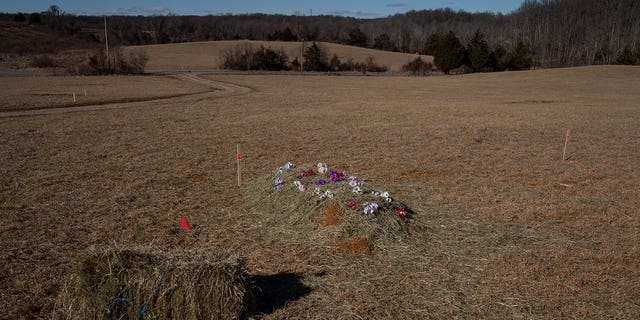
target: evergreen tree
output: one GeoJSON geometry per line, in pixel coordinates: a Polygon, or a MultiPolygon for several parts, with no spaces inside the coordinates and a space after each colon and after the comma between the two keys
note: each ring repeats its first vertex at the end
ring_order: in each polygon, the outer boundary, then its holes
{"type": "Polygon", "coordinates": [[[284,52],[279,53],[270,48],[266,48],[262,45],[258,50],[253,53],[253,57],[252,61],[254,65],[250,67],[252,69],[273,71],[286,70],[288,58],[284,52]]]}
{"type": "Polygon", "coordinates": [[[532,61],[531,57],[529,53],[529,46],[523,42],[521,40],[514,49],[508,54],[507,59],[506,67],[510,70],[525,70],[530,69],[532,65],[532,61]]]}
{"type": "Polygon", "coordinates": [[[349,34],[349,38],[347,42],[347,44],[354,46],[363,47],[367,47],[368,41],[367,37],[366,36],[359,28],[354,28],[349,34]]]}
{"type": "Polygon", "coordinates": [[[466,50],[453,31],[451,31],[439,40],[434,56],[434,63],[438,68],[447,74],[453,69],[461,66],[464,62],[466,55],[466,50]]]}
{"type": "Polygon", "coordinates": [[[490,63],[490,53],[489,47],[484,35],[478,30],[474,35],[474,36],[469,42],[467,48],[468,57],[470,66],[475,72],[486,71],[491,68],[490,63]]]}
{"type": "Polygon", "coordinates": [[[428,55],[434,55],[437,48],[438,43],[442,37],[439,33],[433,33],[429,35],[425,41],[421,50],[421,54],[428,55]]]}
{"type": "Polygon", "coordinates": [[[327,58],[325,52],[318,46],[316,42],[313,42],[313,44],[305,50],[303,57],[304,57],[304,70],[309,71],[327,71],[328,67],[327,58]]]}
{"type": "Polygon", "coordinates": [[[626,45],[624,49],[617,57],[614,62],[614,64],[621,65],[633,65],[638,64],[638,57],[636,53],[632,48],[631,46],[627,45],[626,45]]]}
{"type": "Polygon", "coordinates": [[[490,68],[495,71],[504,71],[506,68],[506,57],[507,53],[506,49],[502,46],[498,46],[490,53],[489,60],[490,68]]]}

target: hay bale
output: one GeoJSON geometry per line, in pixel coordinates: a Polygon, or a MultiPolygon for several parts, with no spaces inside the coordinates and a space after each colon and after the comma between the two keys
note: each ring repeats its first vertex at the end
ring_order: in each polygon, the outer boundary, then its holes
{"type": "Polygon", "coordinates": [[[100,250],[93,250],[81,258],[60,295],[54,311],[54,319],[237,319],[245,317],[252,305],[250,286],[244,262],[236,255],[200,250],[182,251],[178,253],[168,253],[156,248],[107,248],[100,250]]]}

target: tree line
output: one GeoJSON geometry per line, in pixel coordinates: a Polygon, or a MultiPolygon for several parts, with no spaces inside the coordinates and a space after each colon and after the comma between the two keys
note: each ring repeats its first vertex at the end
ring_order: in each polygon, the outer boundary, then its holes
{"type": "MultiPolygon", "coordinates": [[[[302,16],[258,14],[193,16],[108,16],[109,40],[122,45],[136,45],[199,41],[243,39],[254,40],[305,41],[325,41],[398,52],[425,53],[425,48],[436,38],[442,38],[453,32],[461,43],[469,43],[480,32],[489,47],[496,54],[527,49],[533,66],[542,67],[556,67],[629,62],[637,63],[640,52],[640,0],[525,0],[518,9],[508,14],[494,13],[474,13],[444,9],[413,11],[377,19],[360,19],[336,16],[302,16]],[[627,59],[618,59],[625,54],[627,59]]],[[[24,23],[47,23],[58,30],[79,36],[94,37],[96,41],[101,41],[99,35],[81,32],[87,29],[99,29],[103,27],[103,18],[94,16],[77,16],[66,14],[56,7],[58,12],[45,12],[36,16],[24,14],[0,14],[1,19],[23,19],[24,23]]]]}
{"type": "Polygon", "coordinates": [[[222,62],[220,67],[224,69],[241,70],[282,71],[312,71],[325,72],[356,71],[364,73],[371,72],[383,72],[387,71],[387,67],[379,65],[376,63],[373,57],[369,57],[363,62],[354,62],[353,60],[341,61],[336,54],[329,58],[330,53],[322,46],[313,41],[310,46],[306,48],[300,60],[296,56],[292,61],[283,50],[274,50],[270,47],[259,46],[259,48],[255,48],[248,44],[235,46],[224,51],[222,55],[222,62]]]}

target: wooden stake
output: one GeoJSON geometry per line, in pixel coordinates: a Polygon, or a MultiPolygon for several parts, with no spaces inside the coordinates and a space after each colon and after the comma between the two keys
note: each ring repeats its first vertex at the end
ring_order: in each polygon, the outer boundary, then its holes
{"type": "Polygon", "coordinates": [[[563,161],[566,160],[566,153],[568,142],[570,138],[570,130],[568,129],[565,137],[565,141],[563,153],[563,158],[562,156],[563,161]]]}
{"type": "Polygon", "coordinates": [[[239,188],[241,185],[241,168],[240,164],[241,156],[240,148],[240,144],[237,144],[237,152],[236,156],[237,162],[237,184],[239,188]]]}
{"type": "Polygon", "coordinates": [[[74,91],[73,93],[73,100],[75,104],[76,102],[76,96],[74,91]]]}
{"type": "Polygon", "coordinates": [[[84,96],[86,97],[87,96],[87,92],[85,87],[84,92],[84,96]]]}

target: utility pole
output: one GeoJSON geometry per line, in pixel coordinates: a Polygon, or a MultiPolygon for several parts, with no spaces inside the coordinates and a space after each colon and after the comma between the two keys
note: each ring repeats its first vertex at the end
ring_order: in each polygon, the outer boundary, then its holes
{"type": "Polygon", "coordinates": [[[110,71],[110,66],[109,49],[107,32],[107,28],[106,15],[104,18],[104,32],[105,38],[106,52],[106,56],[107,60],[108,68],[110,71]]]}
{"type": "Polygon", "coordinates": [[[306,49],[305,46],[305,38],[302,38],[302,39],[301,53],[300,58],[301,56],[300,63],[301,61],[300,66],[301,75],[304,75],[304,53],[306,49]]]}

